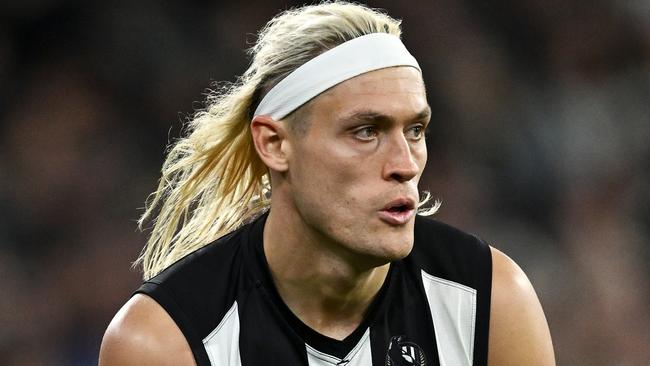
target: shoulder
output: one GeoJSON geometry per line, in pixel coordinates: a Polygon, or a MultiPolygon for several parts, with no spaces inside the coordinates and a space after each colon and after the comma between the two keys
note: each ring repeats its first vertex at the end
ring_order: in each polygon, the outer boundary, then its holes
{"type": "MultiPolygon", "coordinates": [[[[173,326],[174,331],[188,346],[194,360],[200,364],[207,362],[208,356],[203,345],[203,339],[215,329],[231,307],[236,298],[253,285],[244,262],[248,260],[245,255],[249,231],[248,226],[245,226],[191,253],[143,283],[131,300],[119,311],[111,325],[107,331],[107,336],[113,334],[115,329],[127,328],[126,333],[129,338],[133,333],[137,337],[143,329],[146,331],[160,324],[173,326]],[[158,316],[154,318],[146,316],[148,311],[157,312],[158,316]],[[152,322],[143,325],[141,315],[152,322]]],[[[159,334],[166,334],[161,330],[159,334]]]]}
{"type": "Polygon", "coordinates": [[[442,222],[430,218],[417,216],[415,224],[414,235],[414,245],[411,260],[416,261],[421,269],[431,274],[480,290],[487,287],[485,293],[489,293],[491,266],[491,256],[489,246],[479,238],[442,222]]]}
{"type": "Polygon", "coordinates": [[[99,359],[99,365],[103,366],[120,365],[126,366],[131,365],[143,366],[152,365],[194,365],[194,359],[190,348],[182,333],[173,320],[157,302],[147,296],[140,294],[136,294],[120,309],[107,328],[102,341],[99,359]]]}
{"type": "Polygon", "coordinates": [[[415,223],[415,234],[416,238],[441,241],[446,241],[450,239],[455,241],[472,242],[476,241],[476,237],[450,225],[427,216],[421,216],[417,215],[415,223]]]}
{"type": "Polygon", "coordinates": [[[484,241],[473,235],[447,224],[431,218],[418,216],[416,219],[414,232],[415,240],[415,249],[436,256],[450,257],[459,256],[466,260],[470,260],[477,259],[476,256],[480,256],[480,260],[485,259],[490,260],[490,254],[489,247],[484,241]]]}
{"type": "Polygon", "coordinates": [[[490,319],[490,329],[488,359],[490,365],[555,365],[553,350],[549,329],[540,303],[532,285],[520,267],[507,256],[495,248],[491,248],[493,266],[492,277],[492,287],[490,319]]]}
{"type": "Polygon", "coordinates": [[[181,322],[182,331],[189,320],[186,315],[194,313],[196,319],[201,319],[198,323],[202,323],[206,320],[196,312],[200,309],[216,309],[214,302],[231,301],[224,296],[237,286],[242,276],[246,240],[248,232],[248,227],[244,226],[191,253],[180,259],[153,277],[145,281],[136,292],[148,295],[164,308],[176,322],[181,322]]]}
{"type": "Polygon", "coordinates": [[[178,287],[185,288],[189,284],[196,286],[206,284],[207,279],[224,277],[235,266],[239,263],[239,256],[242,247],[244,234],[245,227],[230,233],[190,253],[177,261],[153,277],[146,281],[146,283],[157,285],[163,284],[168,290],[172,290],[178,287]]]}

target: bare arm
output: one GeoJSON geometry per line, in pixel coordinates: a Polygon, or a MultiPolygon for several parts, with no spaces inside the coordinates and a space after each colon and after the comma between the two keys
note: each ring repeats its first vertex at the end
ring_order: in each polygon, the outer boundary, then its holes
{"type": "Polygon", "coordinates": [[[165,310],[156,302],[148,296],[137,294],[128,301],[118,312],[109,325],[103,339],[100,351],[99,360],[99,366],[126,366],[135,365],[139,366],[160,365],[196,365],[190,348],[183,334],[165,310]]]}
{"type": "Polygon", "coordinates": [[[549,329],[541,305],[529,280],[517,264],[504,254],[496,249],[492,248],[493,270],[488,363],[492,366],[513,366],[517,365],[538,366],[555,366],[554,353],[549,329]]]}

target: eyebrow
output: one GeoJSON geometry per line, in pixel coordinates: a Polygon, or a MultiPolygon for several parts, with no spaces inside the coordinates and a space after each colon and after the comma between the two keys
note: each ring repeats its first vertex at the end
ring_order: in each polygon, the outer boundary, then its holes
{"type": "MultiPolygon", "coordinates": [[[[357,110],[345,116],[340,120],[347,121],[362,121],[378,123],[395,122],[395,117],[381,113],[374,110],[357,110]]],[[[426,119],[431,116],[431,109],[428,105],[419,112],[407,119],[410,121],[418,121],[426,119]]]]}

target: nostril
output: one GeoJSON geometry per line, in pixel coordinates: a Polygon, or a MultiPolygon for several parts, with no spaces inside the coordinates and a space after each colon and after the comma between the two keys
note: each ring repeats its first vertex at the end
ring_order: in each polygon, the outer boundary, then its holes
{"type": "Polygon", "coordinates": [[[399,182],[404,182],[408,181],[413,178],[413,176],[409,174],[395,173],[392,174],[391,175],[391,179],[393,179],[399,182]]]}

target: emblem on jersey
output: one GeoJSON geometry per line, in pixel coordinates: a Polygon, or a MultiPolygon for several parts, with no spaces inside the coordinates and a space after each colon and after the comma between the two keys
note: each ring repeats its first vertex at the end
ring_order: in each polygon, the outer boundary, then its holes
{"type": "Polygon", "coordinates": [[[386,358],[386,366],[426,366],[426,359],[423,350],[415,343],[407,341],[405,336],[393,336],[388,347],[386,358]]]}

